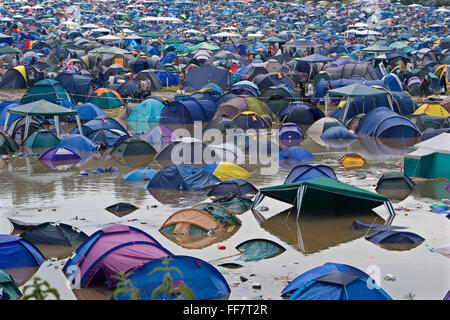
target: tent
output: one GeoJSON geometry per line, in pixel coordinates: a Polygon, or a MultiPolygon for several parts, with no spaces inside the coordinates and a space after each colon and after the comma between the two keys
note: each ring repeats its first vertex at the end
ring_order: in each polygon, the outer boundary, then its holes
{"type": "Polygon", "coordinates": [[[164,104],[154,99],[147,99],[138,104],[133,110],[127,118],[127,122],[132,121],[152,122],[157,123],[161,120],[161,113],[164,107],[164,104]]]}
{"type": "Polygon", "coordinates": [[[404,199],[408,195],[409,195],[414,188],[415,182],[403,173],[395,171],[390,171],[383,174],[378,181],[376,185],[375,192],[385,195],[393,199],[404,199]]]}
{"type": "Polygon", "coordinates": [[[300,164],[291,169],[290,174],[285,178],[284,184],[289,184],[309,180],[318,177],[328,177],[332,179],[337,179],[336,175],[331,167],[324,165],[317,165],[315,166],[307,164],[300,164]]]}
{"type": "Polygon", "coordinates": [[[144,133],[141,137],[141,139],[153,145],[156,144],[166,144],[171,142],[177,140],[177,136],[176,135],[170,128],[163,126],[158,126],[150,129],[144,133]]]}
{"type": "Polygon", "coordinates": [[[238,197],[242,197],[251,196],[255,195],[258,191],[252,184],[242,179],[238,178],[232,178],[228,179],[222,179],[223,181],[217,185],[213,186],[207,195],[210,197],[221,197],[229,195],[230,193],[238,197]]]}
{"type": "Polygon", "coordinates": [[[119,217],[122,217],[133,212],[139,208],[132,204],[124,202],[120,202],[109,206],[104,209],[114,214],[119,217]]]}
{"type": "Polygon", "coordinates": [[[65,137],[61,140],[57,146],[59,148],[63,148],[71,150],[75,152],[77,152],[82,151],[80,152],[89,151],[94,151],[98,149],[98,147],[89,139],[84,136],[77,134],[72,134],[70,135],[65,137]]]}
{"type": "Polygon", "coordinates": [[[110,118],[106,116],[97,117],[85,123],[81,126],[82,132],[76,127],[72,132],[72,134],[83,134],[86,136],[94,131],[101,130],[116,130],[121,132],[124,134],[128,134],[128,132],[117,120],[110,118]]]}
{"type": "Polygon", "coordinates": [[[297,124],[293,123],[284,123],[282,127],[280,129],[278,135],[279,140],[301,140],[305,138],[301,129],[297,124]]]}
{"type": "MultiPolygon", "coordinates": [[[[345,106],[343,115],[338,116],[333,113],[334,109],[329,116],[334,117],[344,122],[347,120],[348,109],[350,108],[351,99],[355,97],[363,97],[365,98],[370,97],[383,96],[387,96],[388,98],[389,107],[393,110],[392,102],[390,99],[389,93],[383,90],[374,88],[357,83],[335,89],[328,90],[326,94],[326,102],[327,104],[330,95],[340,96],[343,97],[347,97],[347,101],[345,106]]],[[[363,110],[358,110],[359,113],[366,113],[369,111],[363,108],[363,110]]],[[[326,103],[325,114],[328,107],[326,103]]],[[[356,116],[353,113],[350,117],[356,116]]]]}
{"type": "Polygon", "coordinates": [[[166,106],[162,109],[160,117],[160,123],[167,124],[190,124],[196,121],[208,122],[212,119],[217,109],[217,105],[213,102],[209,100],[201,100],[192,99],[188,100],[180,101],[175,101],[171,102],[166,106]]]}
{"type": "Polygon", "coordinates": [[[39,157],[39,160],[49,161],[53,161],[57,162],[61,161],[80,160],[80,156],[71,150],[61,147],[56,147],[48,150],[39,157]]]}
{"type": "MultiPolygon", "coordinates": [[[[9,109],[20,105],[21,104],[15,101],[4,101],[0,103],[0,124],[4,124],[6,118],[8,108],[9,109]]],[[[12,114],[14,115],[10,115],[7,125],[9,125],[15,120],[21,117],[22,116],[18,115],[12,114]]]]}
{"type": "Polygon", "coordinates": [[[25,128],[25,132],[24,134],[25,140],[28,136],[29,130],[31,122],[31,117],[38,116],[43,116],[47,117],[52,116],[54,117],[57,135],[59,138],[60,134],[59,116],[66,116],[75,115],[77,122],[78,126],[78,130],[82,133],[81,125],[79,117],[78,112],[70,109],[65,108],[53,103],[43,100],[33,102],[29,103],[15,107],[9,109],[5,121],[5,131],[8,123],[9,114],[16,114],[24,116],[26,121],[25,128]]]}
{"type": "Polygon", "coordinates": [[[36,131],[26,139],[25,140],[22,145],[23,147],[31,149],[36,148],[49,148],[56,147],[60,142],[60,141],[56,135],[50,131],[44,130],[39,130],[37,131],[36,131]]]}
{"type": "Polygon", "coordinates": [[[0,90],[12,90],[25,89],[32,85],[29,81],[28,77],[28,73],[33,72],[36,74],[38,73],[36,68],[31,65],[19,65],[9,70],[1,80],[0,83],[0,90]]]}
{"type": "Polygon", "coordinates": [[[430,116],[437,117],[450,117],[450,113],[443,107],[439,104],[432,104],[424,103],[417,108],[412,115],[416,115],[423,114],[430,116]]]}
{"type": "Polygon", "coordinates": [[[66,91],[70,96],[72,101],[75,103],[82,102],[80,103],[85,103],[88,98],[92,93],[93,89],[93,85],[95,81],[92,77],[74,73],[61,73],[54,79],[63,86],[66,91]]]}
{"type": "Polygon", "coordinates": [[[450,159],[450,133],[442,133],[425,141],[423,141],[415,145],[416,150],[404,156],[404,174],[410,177],[433,178],[440,177],[450,179],[450,171],[447,164],[450,159]]]}
{"type": "Polygon", "coordinates": [[[3,297],[0,293],[0,300],[19,300],[22,295],[21,291],[18,289],[12,278],[8,273],[3,270],[0,269],[0,291],[2,291],[3,297]],[[7,297],[6,299],[4,298],[5,294],[6,292],[7,297]]]}
{"type": "Polygon", "coordinates": [[[204,132],[206,132],[209,130],[218,130],[223,134],[225,134],[230,131],[233,132],[237,130],[241,130],[241,129],[233,120],[226,118],[221,117],[217,117],[209,122],[207,126],[205,127],[204,132]]]}
{"type": "Polygon", "coordinates": [[[273,121],[277,118],[272,112],[269,107],[266,103],[261,101],[254,97],[242,96],[236,96],[225,102],[220,105],[219,106],[214,118],[222,117],[225,118],[232,119],[237,116],[240,112],[250,111],[254,112],[261,116],[264,115],[269,115],[273,121]]]}
{"type": "Polygon", "coordinates": [[[251,200],[233,195],[228,195],[224,197],[214,200],[214,204],[215,203],[219,204],[224,207],[229,211],[234,214],[241,214],[247,211],[251,208],[253,202],[251,200]]]}
{"type": "Polygon", "coordinates": [[[238,114],[232,119],[241,129],[246,130],[253,129],[258,130],[262,130],[266,129],[270,130],[272,127],[272,125],[270,117],[266,120],[263,114],[263,116],[261,116],[255,112],[249,111],[245,111],[238,114]]]}
{"type": "Polygon", "coordinates": [[[63,272],[73,280],[79,279],[79,284],[81,288],[86,288],[92,284],[99,283],[114,287],[118,280],[113,277],[122,272],[128,272],[153,259],[172,255],[168,250],[164,248],[151,236],[139,229],[121,224],[113,224],[97,231],[84,241],[75,251],[72,257],[68,259],[63,268],[63,272]]]}
{"type": "Polygon", "coordinates": [[[207,145],[201,140],[193,138],[185,137],[176,140],[172,142],[163,149],[156,155],[155,160],[161,163],[171,162],[174,163],[182,163],[197,164],[217,162],[223,161],[232,162],[238,159],[240,155],[232,146],[228,147],[227,145],[207,145]]]}
{"type": "Polygon", "coordinates": [[[330,128],[338,126],[346,128],[344,124],[340,121],[337,119],[328,116],[319,119],[312,124],[307,130],[306,133],[308,137],[319,137],[330,128]]]}
{"type": "Polygon", "coordinates": [[[138,137],[131,137],[122,139],[116,144],[110,154],[113,156],[121,157],[128,156],[136,156],[151,155],[156,153],[156,150],[148,143],[142,140],[138,137]]]}
{"type": "Polygon", "coordinates": [[[118,129],[100,129],[96,130],[90,131],[84,136],[89,139],[95,144],[101,146],[110,147],[114,147],[117,143],[119,140],[124,139],[130,137],[128,134],[118,129]]]}
{"type": "Polygon", "coordinates": [[[187,72],[185,77],[183,87],[191,90],[202,89],[206,85],[210,83],[214,83],[223,89],[228,89],[231,85],[231,75],[229,71],[224,68],[220,67],[216,67],[209,65],[194,69],[192,69],[187,72]]]}
{"type": "Polygon", "coordinates": [[[378,107],[368,112],[360,121],[354,133],[382,138],[416,138],[420,137],[420,133],[416,126],[408,119],[385,107],[378,107]]]}
{"type": "Polygon", "coordinates": [[[91,103],[97,106],[102,109],[109,109],[118,107],[124,105],[122,98],[117,92],[111,89],[101,88],[93,92],[86,101],[87,103],[91,103]]]}
{"type": "Polygon", "coordinates": [[[282,291],[282,296],[289,295],[289,300],[392,300],[392,298],[382,289],[376,285],[369,275],[354,267],[347,265],[328,262],[321,266],[312,269],[300,275],[288,284],[282,291]]]}
{"type": "Polygon", "coordinates": [[[222,181],[208,171],[200,167],[194,165],[182,164],[180,165],[172,164],[160,170],[150,181],[147,187],[149,189],[171,189],[183,191],[190,191],[203,190],[211,187],[221,182],[222,181]]]}
{"type": "Polygon", "coordinates": [[[31,228],[20,234],[20,237],[36,245],[39,244],[43,244],[65,246],[73,246],[82,242],[88,238],[86,234],[77,228],[63,223],[46,222],[31,228]]]}
{"type": "MultiPolygon", "coordinates": [[[[85,122],[87,122],[95,118],[100,117],[106,117],[106,114],[100,108],[95,105],[91,103],[84,103],[84,104],[77,108],[76,109],[79,115],[80,121],[85,122]]],[[[73,115],[69,120],[70,122],[75,121],[75,117],[73,115]]]]}
{"type": "Polygon", "coordinates": [[[122,176],[122,178],[126,181],[140,181],[140,180],[149,182],[148,181],[150,180],[155,176],[158,171],[157,171],[153,169],[144,168],[140,169],[137,169],[130,172],[122,176]]]}
{"type": "Polygon", "coordinates": [[[232,178],[243,179],[247,179],[250,177],[250,173],[246,170],[236,164],[228,162],[213,162],[215,163],[208,164],[202,167],[204,169],[208,171],[221,180],[234,179],[232,178]]]}
{"type": "MultiPolygon", "coordinates": [[[[226,281],[219,271],[210,264],[200,259],[188,256],[174,255],[168,259],[169,274],[173,281],[173,286],[184,285],[191,289],[193,295],[192,300],[227,300],[231,291],[226,281]]],[[[182,295],[178,293],[168,297],[164,291],[157,292],[155,297],[151,296],[163,282],[166,276],[164,269],[166,265],[164,258],[161,259],[155,259],[145,264],[132,272],[128,278],[133,286],[139,290],[141,300],[151,300],[155,299],[160,300],[183,299],[182,295]]],[[[128,294],[123,292],[118,294],[117,300],[128,300],[132,298],[128,294]]]]}
{"type": "Polygon", "coordinates": [[[314,208],[318,210],[322,209],[330,211],[343,210],[355,210],[372,209],[384,204],[391,215],[396,215],[389,198],[327,177],[318,177],[304,181],[270,187],[261,188],[253,204],[252,208],[256,208],[261,202],[265,196],[297,206],[297,219],[302,208],[314,208]]]}
{"type": "Polygon", "coordinates": [[[280,163],[281,166],[286,169],[290,169],[294,166],[299,164],[299,163],[311,161],[315,159],[315,157],[312,153],[305,149],[300,147],[291,147],[286,149],[279,153],[278,158],[277,158],[280,163]]]}
{"type": "Polygon", "coordinates": [[[71,98],[62,85],[58,82],[54,80],[50,79],[43,79],[33,84],[27,91],[22,98],[20,102],[21,104],[25,104],[41,100],[45,100],[49,102],[54,102],[58,99],[63,99],[71,102],[71,98]]]}
{"type": "Polygon", "coordinates": [[[300,100],[299,94],[295,91],[286,87],[282,86],[273,86],[275,87],[270,87],[264,90],[258,98],[267,103],[269,107],[274,114],[278,114],[282,110],[288,106],[292,101],[296,100],[300,100]]]}
{"type": "Polygon", "coordinates": [[[292,102],[285,108],[278,113],[278,117],[281,122],[286,123],[294,123],[298,125],[310,125],[317,121],[325,116],[321,110],[317,108],[312,107],[304,103],[300,102],[292,102]]]}
{"type": "Polygon", "coordinates": [[[10,153],[16,152],[19,148],[17,144],[14,140],[14,139],[9,136],[8,133],[0,129],[0,155],[6,155],[10,153]]]}
{"type": "Polygon", "coordinates": [[[416,234],[411,232],[391,230],[381,230],[371,235],[364,237],[369,241],[373,243],[378,244],[384,248],[390,250],[397,250],[402,251],[411,249],[421,244],[425,239],[420,236],[416,234]]]}
{"type": "Polygon", "coordinates": [[[282,246],[275,242],[267,239],[251,239],[242,242],[235,248],[243,254],[237,259],[247,262],[248,261],[257,261],[274,257],[284,252],[286,249],[282,246]]]}
{"type": "Polygon", "coordinates": [[[291,90],[295,90],[296,86],[295,85],[285,74],[277,73],[269,73],[265,74],[261,74],[256,76],[253,80],[253,81],[259,88],[262,91],[270,87],[277,86],[284,86],[291,90]]]}

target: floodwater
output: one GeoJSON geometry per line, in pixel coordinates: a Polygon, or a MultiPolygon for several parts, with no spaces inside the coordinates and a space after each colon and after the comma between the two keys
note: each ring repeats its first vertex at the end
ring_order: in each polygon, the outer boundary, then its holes
{"type": "MultiPolygon", "coordinates": [[[[365,222],[383,224],[388,217],[384,206],[368,212],[342,212],[338,213],[302,212],[297,223],[294,213],[288,214],[290,206],[267,197],[261,204],[269,208],[258,215],[248,211],[237,216],[243,224],[228,237],[199,247],[178,244],[160,233],[159,228],[170,215],[195,203],[210,201],[204,193],[168,193],[152,194],[144,188],[127,184],[121,176],[134,169],[130,162],[120,161],[105,154],[98,154],[82,164],[77,164],[66,171],[53,171],[33,157],[3,158],[0,163],[0,233],[12,233],[13,229],[6,217],[33,223],[51,221],[65,223],[77,227],[89,235],[108,224],[121,223],[140,228],[155,238],[172,253],[179,255],[189,255],[211,262],[224,276],[231,288],[230,299],[281,299],[280,294],[289,281],[305,271],[328,262],[349,264],[371,274],[393,299],[405,299],[406,294],[413,294],[415,299],[442,299],[450,288],[450,259],[436,252],[432,248],[450,244],[450,220],[443,215],[429,212],[430,204],[450,197],[445,188],[450,182],[441,180],[427,181],[418,181],[415,190],[402,201],[393,201],[394,208],[399,209],[391,224],[408,227],[407,231],[415,232],[425,238],[425,242],[414,248],[402,251],[384,249],[364,239],[365,232],[349,229],[354,219],[365,222]],[[281,245],[287,250],[275,257],[255,262],[244,262],[238,259],[236,245],[253,238],[269,239],[281,245]],[[118,202],[130,202],[140,209],[120,218],[104,209],[109,206],[118,202]],[[80,176],[81,169],[90,172],[98,168],[106,168],[111,166],[119,168],[119,173],[90,174],[86,176],[80,176]],[[217,266],[224,263],[240,263],[242,268],[234,269],[217,266]],[[383,280],[386,274],[396,275],[396,281],[383,280]],[[261,284],[261,289],[253,289],[252,284],[261,284]],[[225,250],[219,250],[217,244],[225,245],[225,250]],[[249,280],[241,283],[240,276],[249,280]]],[[[404,154],[410,152],[409,148],[398,149],[377,141],[356,140],[349,145],[332,148],[317,143],[308,138],[299,145],[314,153],[317,159],[311,164],[325,164],[332,167],[340,180],[373,191],[376,183],[381,174],[387,171],[400,169],[404,154]],[[347,170],[338,161],[347,152],[357,152],[362,154],[368,163],[361,169],[347,170]]],[[[59,291],[62,299],[110,299],[111,291],[106,288],[96,288],[73,291],[67,286],[65,277],[61,270],[71,250],[42,246],[41,250],[48,259],[35,274],[46,280],[59,291]]],[[[241,165],[252,174],[248,180],[258,188],[282,184],[289,171],[281,168],[274,174],[264,176],[256,166],[241,165]]],[[[148,167],[158,170],[162,167],[154,160],[149,162],[148,167]]]]}

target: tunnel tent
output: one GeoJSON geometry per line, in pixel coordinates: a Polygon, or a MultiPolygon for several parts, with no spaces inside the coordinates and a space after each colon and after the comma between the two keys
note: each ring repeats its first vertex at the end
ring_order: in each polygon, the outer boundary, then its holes
{"type": "MultiPolygon", "coordinates": [[[[383,90],[374,88],[358,83],[355,83],[350,85],[327,91],[326,96],[325,114],[327,114],[329,96],[332,95],[344,97],[348,97],[345,107],[345,111],[341,120],[341,121],[345,122],[350,105],[352,97],[366,97],[387,96],[388,98],[389,107],[393,110],[392,100],[388,92],[383,90]]],[[[367,113],[366,111],[362,113],[367,113]]]]}
{"type": "Polygon", "coordinates": [[[33,102],[29,103],[12,108],[9,109],[5,120],[5,131],[6,129],[10,113],[11,114],[15,114],[25,116],[26,121],[25,128],[25,132],[24,137],[28,137],[29,128],[30,128],[31,117],[36,116],[45,116],[47,117],[52,116],[54,117],[57,135],[58,139],[61,136],[60,133],[59,116],[68,116],[75,115],[78,126],[78,131],[82,134],[81,122],[77,111],[69,109],[47,101],[43,100],[33,102]]]}

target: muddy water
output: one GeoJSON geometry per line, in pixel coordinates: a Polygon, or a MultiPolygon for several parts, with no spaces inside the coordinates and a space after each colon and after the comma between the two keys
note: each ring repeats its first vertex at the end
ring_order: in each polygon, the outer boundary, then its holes
{"type": "MultiPolygon", "coordinates": [[[[405,251],[386,250],[364,239],[365,232],[351,230],[350,226],[355,219],[369,223],[384,223],[387,213],[383,206],[372,212],[330,214],[304,211],[297,224],[292,214],[288,215],[286,211],[291,206],[267,198],[261,203],[270,209],[255,217],[251,210],[238,216],[243,225],[228,238],[199,249],[191,249],[186,246],[179,245],[162,235],[158,230],[169,215],[194,203],[208,201],[205,193],[185,194],[151,194],[145,188],[128,185],[121,177],[133,169],[130,165],[102,153],[82,164],[78,164],[64,172],[51,170],[33,157],[1,159],[0,169],[0,233],[9,233],[13,231],[6,217],[29,222],[53,221],[66,223],[77,227],[89,235],[106,225],[114,223],[128,224],[146,231],[174,254],[194,256],[210,262],[223,274],[231,288],[230,299],[281,299],[280,293],[287,283],[301,273],[327,262],[346,263],[365,271],[371,268],[378,271],[373,276],[379,279],[379,284],[395,299],[403,299],[409,293],[415,294],[415,299],[442,299],[450,288],[450,260],[439,253],[432,252],[431,248],[450,244],[450,221],[443,215],[429,212],[429,205],[441,199],[450,197],[445,189],[449,181],[421,181],[406,199],[394,202],[394,208],[407,207],[409,211],[398,210],[392,224],[408,227],[407,231],[415,232],[425,238],[425,242],[415,248],[405,251]],[[282,245],[287,250],[275,257],[255,262],[243,262],[238,259],[236,245],[251,238],[263,238],[272,240],[282,245]],[[123,217],[119,217],[104,210],[108,206],[121,201],[135,204],[139,209],[123,217]],[[119,167],[120,173],[79,175],[81,169],[91,173],[96,168],[119,167]],[[217,265],[225,263],[241,263],[242,269],[228,269],[217,265]],[[385,274],[396,275],[396,281],[383,280],[385,274]],[[254,283],[262,284],[260,290],[251,289],[254,283]],[[218,250],[217,244],[225,245],[226,250],[218,250]],[[241,283],[239,276],[243,276],[249,280],[241,283]]],[[[377,142],[356,141],[337,150],[307,139],[299,145],[312,152],[317,157],[313,164],[325,164],[333,167],[340,180],[373,191],[378,178],[383,172],[400,169],[399,163],[410,149],[393,148],[377,142]],[[361,169],[347,170],[341,166],[339,159],[347,152],[359,152],[366,158],[367,164],[361,169]]],[[[50,258],[35,273],[58,289],[62,299],[109,299],[111,292],[105,288],[74,291],[66,286],[66,279],[61,270],[66,258],[62,258],[61,251],[56,251],[53,257],[51,248],[46,255],[50,258]]],[[[282,184],[289,171],[281,168],[273,175],[262,175],[257,167],[242,165],[253,174],[248,180],[258,188],[282,184]]],[[[157,170],[161,168],[154,160],[147,165],[157,170]]]]}

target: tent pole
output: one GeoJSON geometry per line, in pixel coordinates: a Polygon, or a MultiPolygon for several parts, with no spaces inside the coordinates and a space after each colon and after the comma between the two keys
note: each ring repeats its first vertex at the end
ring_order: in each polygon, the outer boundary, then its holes
{"type": "Polygon", "coordinates": [[[10,114],[11,113],[7,112],[4,125],[4,131],[8,130],[7,129],[8,122],[9,120],[10,114]]]}
{"type": "Polygon", "coordinates": [[[28,136],[31,120],[31,118],[28,114],[26,117],[25,129],[25,133],[24,137],[26,137],[21,141],[23,142],[28,136]]]}
{"type": "Polygon", "coordinates": [[[297,196],[297,214],[296,221],[298,221],[299,215],[301,208],[304,192],[306,191],[306,187],[303,185],[298,189],[297,196]]]}
{"type": "Polygon", "coordinates": [[[251,207],[251,211],[252,210],[258,206],[262,201],[265,197],[265,195],[260,193],[258,193],[255,198],[251,207]]]}
{"type": "Polygon", "coordinates": [[[76,114],[75,116],[78,127],[80,134],[81,135],[83,135],[83,133],[80,120],[79,115],[80,114],[76,114]]]}
{"type": "Polygon", "coordinates": [[[54,116],[55,123],[57,135],[57,136],[60,140],[60,135],[59,120],[59,116],[54,116]]]}
{"type": "Polygon", "coordinates": [[[392,100],[390,95],[387,95],[387,99],[390,107],[393,112],[394,110],[392,100]]]}

